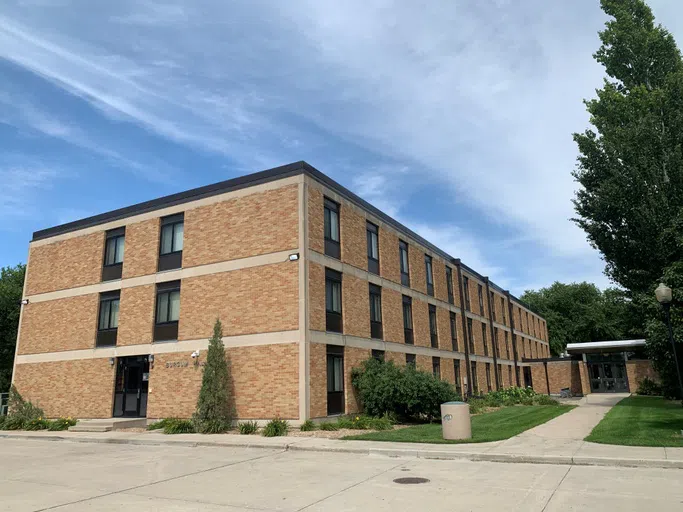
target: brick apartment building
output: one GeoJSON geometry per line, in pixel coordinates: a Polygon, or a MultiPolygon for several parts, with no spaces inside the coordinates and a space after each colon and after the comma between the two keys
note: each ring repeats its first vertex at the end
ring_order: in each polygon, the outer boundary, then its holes
{"type": "Polygon", "coordinates": [[[295,422],[359,410],[350,382],[351,369],[372,355],[433,372],[465,392],[484,393],[495,388],[530,383],[532,369],[523,359],[549,357],[546,322],[510,294],[304,162],[299,162],[143,203],[34,233],[30,248],[15,363],[13,382],[25,397],[39,403],[50,417],[109,418],[113,416],[188,417],[194,412],[208,340],[217,316],[224,324],[224,342],[229,356],[236,413],[240,419],[268,419],[278,416],[295,422]]]}

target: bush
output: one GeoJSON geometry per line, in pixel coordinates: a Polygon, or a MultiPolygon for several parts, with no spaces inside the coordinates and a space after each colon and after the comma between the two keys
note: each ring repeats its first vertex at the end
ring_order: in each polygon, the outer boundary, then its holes
{"type": "Polygon", "coordinates": [[[165,428],[165,427],[169,421],[168,419],[163,419],[153,422],[147,426],[147,430],[149,431],[160,430],[165,428]]]}
{"type": "Polygon", "coordinates": [[[639,384],[636,392],[638,395],[653,396],[662,396],[662,386],[653,380],[647,377],[645,377],[639,384]]]}
{"type": "Polygon", "coordinates": [[[371,418],[368,423],[369,429],[374,430],[382,431],[383,430],[392,430],[394,422],[387,416],[384,416],[380,418],[371,418]]]}
{"type": "Polygon", "coordinates": [[[283,436],[287,435],[289,429],[289,425],[287,421],[277,418],[267,423],[263,431],[263,437],[274,437],[283,436]]]}
{"type": "Polygon", "coordinates": [[[7,416],[4,423],[4,430],[22,430],[26,424],[25,420],[19,417],[15,416],[7,416]]]}
{"type": "Polygon", "coordinates": [[[547,395],[539,394],[533,398],[533,405],[549,405],[547,406],[559,405],[559,402],[553,398],[547,395]]]}
{"type": "Polygon", "coordinates": [[[23,423],[27,423],[33,420],[46,417],[43,410],[30,402],[24,400],[14,385],[12,385],[10,389],[8,400],[8,416],[15,418],[23,423]]]}
{"type": "Polygon", "coordinates": [[[338,428],[360,430],[388,430],[393,427],[394,421],[387,415],[380,417],[372,417],[362,414],[360,415],[346,416],[339,418],[336,425],[338,428]]]}
{"type": "Polygon", "coordinates": [[[240,434],[244,435],[248,435],[255,434],[258,430],[258,425],[256,421],[248,421],[244,422],[240,422],[238,426],[240,434]]]}
{"type": "Polygon", "coordinates": [[[49,424],[48,420],[41,418],[34,419],[24,422],[24,430],[30,431],[34,431],[45,430],[48,428],[49,424]]]}
{"type": "Polygon", "coordinates": [[[420,421],[432,421],[440,418],[440,405],[446,402],[460,399],[453,386],[446,382],[436,378],[430,373],[417,370],[412,366],[400,368],[390,361],[386,362],[371,358],[352,370],[352,382],[354,387],[358,392],[364,412],[369,416],[380,417],[389,414],[405,420],[420,421]]]}
{"type": "Polygon", "coordinates": [[[309,419],[304,421],[304,423],[302,423],[300,427],[300,431],[304,432],[313,431],[316,429],[316,424],[311,420],[309,419]]]}
{"type": "Polygon", "coordinates": [[[5,415],[1,415],[3,416],[0,416],[0,430],[4,430],[5,428],[4,429],[5,422],[7,417],[5,415]]]}
{"type": "Polygon", "coordinates": [[[325,431],[336,431],[340,428],[338,423],[328,422],[324,422],[319,425],[320,430],[325,431]]]}
{"type": "Polygon", "coordinates": [[[176,434],[191,433],[195,433],[194,423],[190,420],[178,419],[165,419],[166,423],[163,429],[164,434],[176,434]]]}
{"type": "Polygon", "coordinates": [[[48,422],[47,429],[50,431],[63,431],[68,430],[69,427],[77,424],[77,420],[73,419],[69,417],[70,418],[59,418],[48,422]]]}

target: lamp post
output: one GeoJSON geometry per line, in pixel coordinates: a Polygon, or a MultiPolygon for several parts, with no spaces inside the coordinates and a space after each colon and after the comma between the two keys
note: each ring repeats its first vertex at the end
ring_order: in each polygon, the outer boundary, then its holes
{"type": "Polygon", "coordinates": [[[665,316],[668,332],[669,340],[671,344],[675,363],[679,386],[679,391],[681,395],[682,404],[683,406],[683,381],[681,377],[680,368],[678,362],[677,352],[672,329],[670,317],[670,308],[672,300],[672,289],[661,282],[655,291],[655,295],[658,301],[662,306],[665,312],[665,316]]]}

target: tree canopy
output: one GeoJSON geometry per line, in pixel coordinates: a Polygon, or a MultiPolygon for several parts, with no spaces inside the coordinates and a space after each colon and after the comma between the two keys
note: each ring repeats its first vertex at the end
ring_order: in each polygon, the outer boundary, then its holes
{"type": "Polygon", "coordinates": [[[0,271],[0,392],[5,392],[9,390],[13,366],[20,312],[20,302],[22,298],[25,273],[25,265],[20,264],[14,267],[3,267],[0,271]]]}

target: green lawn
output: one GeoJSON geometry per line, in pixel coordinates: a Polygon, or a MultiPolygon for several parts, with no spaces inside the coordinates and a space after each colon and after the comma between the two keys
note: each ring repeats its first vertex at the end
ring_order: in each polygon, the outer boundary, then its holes
{"type": "Polygon", "coordinates": [[[502,408],[495,411],[478,415],[472,417],[472,439],[459,441],[442,440],[442,433],[441,424],[424,424],[391,431],[384,431],[344,437],[343,439],[360,440],[454,444],[459,443],[476,443],[494,441],[507,439],[569,411],[575,407],[559,405],[557,406],[515,406],[502,408]]]}
{"type": "Polygon", "coordinates": [[[660,397],[632,396],[621,401],[611,409],[585,440],[591,442],[607,444],[636,446],[673,447],[683,447],[683,436],[680,435],[683,428],[683,408],[680,402],[667,401],[660,397]]]}

